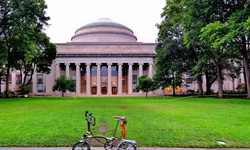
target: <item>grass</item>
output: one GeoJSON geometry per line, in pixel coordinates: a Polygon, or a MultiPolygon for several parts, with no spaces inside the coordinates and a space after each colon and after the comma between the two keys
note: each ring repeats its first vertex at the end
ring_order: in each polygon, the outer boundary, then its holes
{"type": "MultiPolygon", "coordinates": [[[[82,135],[86,130],[86,122],[84,119],[84,113],[87,109],[93,113],[97,120],[96,126],[92,128],[93,133],[111,136],[116,122],[111,116],[118,115],[126,116],[128,123],[126,127],[127,139],[134,139],[138,141],[138,146],[161,147],[204,147],[208,148],[221,147],[239,147],[243,148],[250,147],[250,101],[239,98],[228,98],[224,99],[210,98],[176,97],[138,97],[134,98],[128,97],[106,97],[76,98],[68,97],[64,98],[54,97],[35,97],[31,98],[22,98],[0,99],[0,146],[71,146],[80,139],[82,135]],[[220,144],[217,142],[225,142],[226,144],[220,144]]],[[[120,136],[119,129],[116,136],[120,136]]]]}

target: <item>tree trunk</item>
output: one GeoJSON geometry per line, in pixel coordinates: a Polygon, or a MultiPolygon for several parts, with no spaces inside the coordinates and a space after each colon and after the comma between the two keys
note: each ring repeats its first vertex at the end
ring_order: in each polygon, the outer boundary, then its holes
{"type": "Polygon", "coordinates": [[[206,95],[210,95],[211,94],[211,90],[210,79],[207,71],[205,72],[206,82],[206,95]]]}
{"type": "Polygon", "coordinates": [[[62,97],[64,97],[64,92],[62,90],[62,97]]]}
{"type": "Polygon", "coordinates": [[[176,91],[175,93],[176,89],[175,79],[175,75],[174,73],[173,80],[173,85],[172,83],[173,89],[173,96],[177,95],[176,94],[176,91]]]}
{"type": "Polygon", "coordinates": [[[242,37],[242,43],[239,43],[243,46],[240,49],[240,51],[243,57],[243,64],[245,72],[245,83],[247,87],[247,99],[250,99],[250,72],[249,67],[250,69],[249,64],[248,52],[247,48],[246,39],[245,37],[242,37]]]}
{"type": "Polygon", "coordinates": [[[217,69],[218,78],[217,76],[218,88],[218,96],[219,98],[223,98],[223,82],[222,71],[220,67],[218,66],[216,67],[217,69]]]}
{"type": "Polygon", "coordinates": [[[198,95],[203,95],[202,81],[202,76],[200,74],[197,76],[198,88],[198,95]]]}
{"type": "Polygon", "coordinates": [[[249,64],[249,60],[247,56],[243,56],[243,62],[245,70],[246,79],[247,93],[247,97],[249,100],[250,96],[250,79],[249,64]]]}
{"type": "Polygon", "coordinates": [[[217,75],[218,89],[218,98],[223,98],[223,78],[222,74],[221,63],[218,61],[213,57],[211,57],[212,61],[216,68],[217,75]]]}

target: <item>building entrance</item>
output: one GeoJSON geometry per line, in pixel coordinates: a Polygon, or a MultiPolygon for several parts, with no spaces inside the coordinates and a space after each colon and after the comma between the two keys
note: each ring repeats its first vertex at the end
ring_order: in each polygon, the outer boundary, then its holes
{"type": "Polygon", "coordinates": [[[102,87],[102,94],[107,94],[107,87],[102,87]]]}
{"type": "Polygon", "coordinates": [[[112,87],[112,94],[117,94],[117,87],[112,87]]]}
{"type": "Polygon", "coordinates": [[[97,94],[97,87],[95,86],[94,85],[91,89],[91,93],[93,94],[97,94]]]}

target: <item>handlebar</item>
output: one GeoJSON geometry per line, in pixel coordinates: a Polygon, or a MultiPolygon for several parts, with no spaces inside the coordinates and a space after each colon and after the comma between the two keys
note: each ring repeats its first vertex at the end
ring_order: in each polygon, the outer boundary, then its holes
{"type": "Polygon", "coordinates": [[[90,131],[90,125],[95,126],[96,122],[96,118],[90,113],[89,112],[87,109],[85,112],[85,119],[87,122],[88,127],[88,131],[90,131]]]}

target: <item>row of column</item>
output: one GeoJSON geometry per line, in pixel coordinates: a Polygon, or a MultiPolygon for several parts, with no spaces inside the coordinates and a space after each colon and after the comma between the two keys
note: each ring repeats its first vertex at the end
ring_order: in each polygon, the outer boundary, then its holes
{"type": "MultiPolygon", "coordinates": [[[[132,84],[133,84],[132,80],[133,70],[133,63],[128,63],[128,94],[134,93],[132,88],[133,88],[132,84]]],[[[75,63],[76,67],[76,93],[79,94],[80,94],[81,89],[81,82],[80,63],[75,63]]],[[[91,71],[90,69],[91,63],[86,63],[86,86],[86,94],[91,94],[91,86],[90,88],[91,77],[90,73],[91,71]]],[[[97,94],[101,94],[101,64],[103,63],[96,63],[97,67],[97,94]]],[[[118,63],[118,94],[122,94],[122,67],[123,63],[118,63]]],[[[111,79],[112,81],[112,71],[111,69],[112,63],[107,63],[108,67],[108,81],[107,94],[111,94],[112,90],[111,79]]],[[[153,63],[150,63],[149,66],[148,77],[152,77],[153,75],[153,63]]],[[[70,77],[70,73],[69,69],[70,63],[65,63],[66,67],[66,77],[70,77]]],[[[139,76],[142,76],[143,74],[143,67],[144,63],[139,63],[139,76]]],[[[56,77],[57,79],[60,75],[60,64],[56,64],[56,77]]]]}

